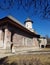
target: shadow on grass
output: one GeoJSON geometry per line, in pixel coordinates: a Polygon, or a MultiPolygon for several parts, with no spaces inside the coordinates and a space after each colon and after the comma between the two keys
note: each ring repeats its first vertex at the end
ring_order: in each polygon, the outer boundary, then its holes
{"type": "Polygon", "coordinates": [[[0,65],[50,65],[50,63],[44,62],[46,63],[43,63],[39,60],[41,59],[34,58],[33,60],[33,58],[29,60],[27,59],[22,59],[21,61],[21,59],[17,61],[17,60],[14,61],[10,63],[9,64],[7,58],[9,57],[5,57],[1,59],[0,60],[0,65]]]}
{"type": "Polygon", "coordinates": [[[15,62],[9,63],[8,62],[7,58],[9,57],[3,57],[5,58],[1,58],[0,61],[0,65],[19,65],[15,62]]]}
{"type": "Polygon", "coordinates": [[[5,63],[7,58],[9,57],[3,57],[5,58],[1,58],[0,61],[0,65],[5,63]]]}

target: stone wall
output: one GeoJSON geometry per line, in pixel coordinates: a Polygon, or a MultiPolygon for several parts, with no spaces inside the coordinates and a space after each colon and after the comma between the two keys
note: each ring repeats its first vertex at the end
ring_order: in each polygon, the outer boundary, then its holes
{"type": "Polygon", "coordinates": [[[37,38],[33,38],[33,46],[35,47],[39,47],[39,44],[37,38]]]}
{"type": "Polygon", "coordinates": [[[19,28],[12,25],[11,24],[9,24],[2,27],[3,28],[2,30],[0,30],[0,47],[3,47],[4,49],[10,49],[11,45],[13,43],[13,45],[15,45],[16,47],[38,47],[38,41],[37,41],[37,38],[34,37],[28,33],[26,33],[26,31],[22,30],[19,28]],[[4,29],[4,32],[3,32],[3,29],[4,29]],[[5,27],[5,28],[4,28],[5,27]]]}
{"type": "Polygon", "coordinates": [[[4,47],[3,46],[3,42],[4,34],[1,28],[0,30],[0,48],[4,47]]]}
{"type": "Polygon", "coordinates": [[[26,46],[33,46],[33,36],[32,36],[24,31],[17,27],[16,28],[13,26],[9,26],[8,28],[11,32],[12,37],[11,35],[12,39],[12,41],[15,46],[21,46],[19,47],[26,46]]]}
{"type": "Polygon", "coordinates": [[[23,40],[23,36],[20,35],[16,33],[14,33],[13,38],[13,43],[17,46],[22,46],[23,44],[22,45],[23,40]]]}
{"type": "Polygon", "coordinates": [[[20,47],[25,46],[32,46],[33,44],[33,39],[28,37],[23,36],[16,33],[13,35],[13,43],[17,46],[22,46],[20,47]]]}

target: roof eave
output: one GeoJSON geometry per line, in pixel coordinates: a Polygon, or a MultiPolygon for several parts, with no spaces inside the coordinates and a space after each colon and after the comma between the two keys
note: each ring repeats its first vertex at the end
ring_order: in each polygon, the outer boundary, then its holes
{"type": "Polygon", "coordinates": [[[41,36],[37,34],[36,34],[33,32],[32,32],[29,30],[17,20],[11,16],[8,16],[2,19],[0,19],[0,24],[1,23],[3,23],[1,21],[8,22],[9,19],[10,21],[9,22],[13,23],[16,27],[17,23],[19,26],[18,27],[30,34],[34,36],[39,38],[41,36]],[[7,20],[8,21],[6,21],[6,20],[7,20]]]}

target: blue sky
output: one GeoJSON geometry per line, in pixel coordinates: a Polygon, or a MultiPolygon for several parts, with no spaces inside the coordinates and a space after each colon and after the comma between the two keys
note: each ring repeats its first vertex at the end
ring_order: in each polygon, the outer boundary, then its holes
{"type": "Polygon", "coordinates": [[[39,14],[35,15],[32,15],[33,12],[32,11],[31,9],[29,13],[29,11],[27,12],[23,9],[22,8],[18,10],[15,6],[13,8],[6,10],[4,10],[0,9],[0,19],[5,17],[6,16],[11,15],[17,19],[23,24],[24,24],[24,21],[28,18],[26,17],[30,17],[30,19],[34,22],[33,25],[33,29],[39,34],[43,36],[48,35],[50,38],[50,20],[46,19],[43,19],[39,17],[39,14]],[[31,13],[31,12],[32,12],[32,13],[31,13]]]}

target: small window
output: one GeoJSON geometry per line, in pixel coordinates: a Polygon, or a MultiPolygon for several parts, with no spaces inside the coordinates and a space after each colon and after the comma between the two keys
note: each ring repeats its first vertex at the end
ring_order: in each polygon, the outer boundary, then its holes
{"type": "Polygon", "coordinates": [[[27,26],[28,28],[28,25],[27,26]]]}

